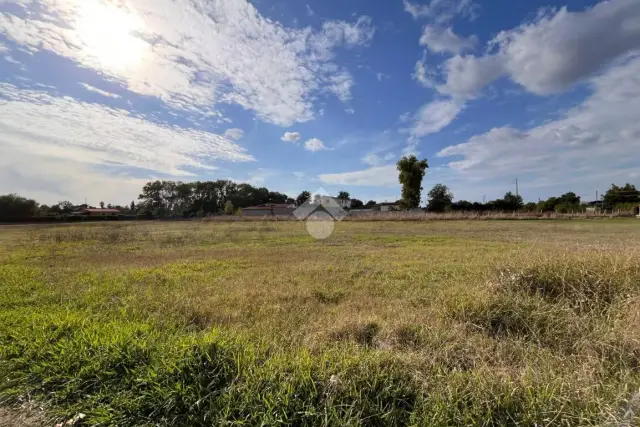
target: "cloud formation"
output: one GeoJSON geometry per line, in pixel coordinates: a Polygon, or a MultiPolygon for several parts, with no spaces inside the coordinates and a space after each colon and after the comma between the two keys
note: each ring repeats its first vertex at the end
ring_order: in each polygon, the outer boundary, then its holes
{"type": "Polygon", "coordinates": [[[307,140],[304,144],[305,149],[312,152],[327,150],[327,149],[322,141],[316,138],[312,138],[312,139],[307,140]]]}
{"type": "Polygon", "coordinates": [[[398,173],[395,165],[385,165],[372,167],[368,169],[358,171],[330,174],[324,174],[318,175],[318,179],[324,184],[329,185],[341,185],[364,186],[398,186],[398,173]]]}
{"type": "Polygon", "coordinates": [[[570,110],[561,118],[539,126],[524,130],[508,127],[495,128],[486,133],[472,137],[467,142],[445,148],[437,154],[441,158],[457,157],[448,164],[450,168],[467,179],[482,180],[506,180],[518,175],[530,187],[541,187],[556,188],[560,191],[571,184],[571,189],[591,194],[596,190],[603,190],[602,185],[611,182],[624,182],[640,170],[640,125],[637,114],[640,109],[640,82],[637,78],[640,73],[640,56],[634,56],[615,66],[602,75],[593,78],[587,83],[593,92],[585,101],[570,110]]]}
{"type": "Polygon", "coordinates": [[[454,96],[465,97],[475,96],[483,87],[503,75],[535,94],[546,95],[564,91],[598,71],[617,58],[640,48],[640,2],[633,0],[613,0],[599,3],[590,9],[580,12],[569,12],[566,7],[556,12],[543,9],[534,20],[507,31],[500,32],[487,46],[497,51],[481,56],[455,56],[445,63],[445,84],[438,87],[440,92],[454,96]]]}
{"type": "Polygon", "coordinates": [[[415,115],[413,124],[409,131],[412,137],[421,137],[438,132],[450,124],[464,108],[464,104],[452,99],[448,100],[439,100],[433,101],[422,106],[415,115]]]}
{"type": "Polygon", "coordinates": [[[283,136],[281,138],[282,141],[295,143],[299,140],[301,136],[299,132],[285,132],[283,136]]]}
{"type": "Polygon", "coordinates": [[[105,97],[117,99],[121,99],[121,96],[95,87],[85,83],[80,83],[81,87],[82,86],[87,90],[91,92],[97,93],[105,97]]]}
{"type": "Polygon", "coordinates": [[[244,131],[242,129],[236,128],[230,128],[225,131],[223,135],[224,135],[224,137],[230,140],[237,140],[241,139],[244,135],[244,131]]]}
{"type": "Polygon", "coordinates": [[[466,38],[456,35],[453,31],[452,27],[449,27],[442,29],[432,25],[426,25],[423,30],[423,33],[419,40],[419,44],[422,46],[426,46],[429,50],[435,53],[451,53],[455,54],[474,49],[478,41],[477,37],[474,35],[466,38]]]}
{"type": "MultiPolygon", "coordinates": [[[[369,43],[375,32],[369,17],[360,17],[353,23],[342,21],[328,21],[320,30],[287,28],[277,22],[264,18],[250,2],[243,0],[194,0],[189,2],[134,0],[118,6],[103,0],[30,0],[28,14],[0,13],[0,34],[32,52],[43,50],[68,58],[83,66],[97,70],[135,93],[157,97],[173,108],[191,111],[215,111],[214,105],[232,103],[254,112],[263,121],[284,126],[311,119],[314,115],[314,99],[326,89],[343,100],[349,100],[353,79],[349,72],[332,61],[338,47],[351,48],[369,43]],[[95,33],[104,26],[110,37],[95,33]]],[[[26,0],[3,0],[10,3],[24,4],[26,0]]]]}
{"type": "Polygon", "coordinates": [[[460,15],[466,18],[473,20],[477,15],[478,6],[471,0],[432,0],[426,4],[413,3],[407,0],[403,0],[404,10],[410,14],[414,19],[427,18],[438,24],[444,24],[450,22],[456,15],[460,15]]]}
{"type": "Polygon", "coordinates": [[[392,153],[388,153],[384,155],[381,155],[377,153],[369,153],[361,159],[362,163],[367,165],[374,166],[378,166],[383,164],[395,158],[395,155],[392,153]]]}
{"type": "Polygon", "coordinates": [[[0,83],[0,99],[4,99],[0,119],[0,146],[10,147],[14,150],[95,165],[115,165],[132,168],[138,168],[176,176],[192,176],[191,169],[215,169],[215,161],[245,162],[255,160],[245,149],[223,136],[203,131],[155,123],[128,112],[97,104],[81,102],[69,97],[59,98],[40,91],[20,89],[10,84],[0,83]]]}

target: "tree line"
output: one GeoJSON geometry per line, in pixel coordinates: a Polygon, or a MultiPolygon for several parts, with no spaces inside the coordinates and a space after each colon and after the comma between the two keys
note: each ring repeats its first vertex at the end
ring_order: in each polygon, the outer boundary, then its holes
{"type": "MultiPolygon", "coordinates": [[[[220,214],[235,214],[245,207],[267,204],[287,204],[299,206],[312,196],[311,192],[303,191],[294,198],[282,193],[244,183],[239,184],[229,180],[183,182],[156,180],[144,184],[138,199],[125,206],[99,203],[100,208],[116,208],[124,215],[142,217],[197,217],[220,214]]],[[[525,203],[520,195],[507,192],[502,198],[483,203],[462,200],[454,201],[454,195],[445,184],[436,184],[427,194],[426,210],[432,212],[461,211],[493,211],[568,212],[584,210],[588,204],[573,192],[535,202],[525,203]]],[[[40,217],[59,217],[70,216],[81,209],[94,207],[86,204],[74,204],[67,200],[52,205],[40,204],[33,200],[14,194],[0,196],[0,220],[40,217]]],[[[414,155],[403,157],[397,164],[398,178],[402,187],[401,198],[395,203],[402,209],[420,209],[422,192],[422,182],[428,168],[427,159],[419,160],[414,155]]],[[[613,184],[597,203],[605,209],[632,209],[640,205],[640,193],[634,185],[627,183],[622,186],[613,184]]],[[[347,191],[340,191],[336,198],[343,201],[350,201],[350,209],[375,209],[377,204],[373,199],[366,202],[351,197],[347,191]]]]}

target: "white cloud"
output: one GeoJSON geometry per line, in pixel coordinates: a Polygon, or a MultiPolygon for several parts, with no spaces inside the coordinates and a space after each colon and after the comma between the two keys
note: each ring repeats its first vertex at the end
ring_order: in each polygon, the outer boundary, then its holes
{"type": "Polygon", "coordinates": [[[237,140],[241,139],[244,135],[244,131],[242,129],[236,128],[229,128],[231,129],[227,129],[224,133],[224,137],[230,140],[237,140]]]}
{"type": "Polygon", "coordinates": [[[372,166],[378,166],[383,164],[395,158],[395,155],[392,153],[388,153],[384,155],[380,155],[376,153],[369,153],[361,159],[364,164],[372,166]]]}
{"type": "Polygon", "coordinates": [[[452,28],[448,27],[445,29],[430,25],[426,25],[423,30],[423,34],[419,40],[419,44],[426,47],[433,52],[438,53],[450,53],[457,54],[465,51],[474,49],[478,41],[477,37],[473,35],[467,38],[460,37],[454,33],[452,28]]]}
{"type": "Polygon", "coordinates": [[[299,140],[301,136],[299,132],[285,132],[285,133],[281,139],[282,141],[295,143],[299,140]]]}
{"type": "Polygon", "coordinates": [[[382,81],[384,79],[389,79],[390,77],[389,75],[381,72],[377,72],[379,73],[376,73],[376,77],[378,81],[382,81]]]}
{"type": "Polygon", "coordinates": [[[331,46],[335,46],[344,43],[349,46],[363,45],[369,42],[373,37],[376,29],[373,27],[371,18],[367,16],[360,16],[354,24],[349,23],[345,21],[328,21],[323,24],[323,34],[322,38],[326,40],[331,46]]]}
{"type": "Polygon", "coordinates": [[[325,146],[322,141],[316,138],[312,138],[312,139],[307,140],[304,144],[305,149],[312,152],[327,150],[325,146]]]}
{"type": "Polygon", "coordinates": [[[512,79],[534,93],[547,94],[562,91],[598,70],[611,60],[631,50],[640,48],[640,3],[636,0],[613,0],[606,2],[602,2],[590,9],[583,12],[570,12],[563,8],[554,14],[549,13],[541,15],[532,23],[523,25],[513,30],[500,33],[496,39],[503,57],[506,70],[511,75],[512,79]]]}
{"type": "Polygon", "coordinates": [[[0,146],[38,155],[95,165],[114,165],[139,168],[177,176],[188,176],[193,174],[187,169],[214,169],[213,162],[219,160],[243,162],[255,159],[243,148],[222,136],[206,132],[151,122],[125,111],[96,104],[80,102],[68,97],[60,98],[51,96],[44,92],[20,89],[8,84],[0,82],[0,98],[4,99],[0,121],[0,146]]]}
{"type": "Polygon", "coordinates": [[[464,104],[454,100],[436,100],[422,106],[415,115],[413,124],[409,131],[412,137],[422,137],[426,135],[438,132],[450,124],[464,108],[464,104]]]}
{"type": "Polygon", "coordinates": [[[0,53],[4,53],[9,51],[9,50],[1,41],[0,43],[0,53]]]}
{"type": "Polygon", "coordinates": [[[398,173],[395,165],[385,165],[372,167],[368,169],[358,171],[330,174],[322,174],[317,177],[323,184],[330,185],[374,186],[394,186],[398,185],[398,173]]]}
{"type": "Polygon", "coordinates": [[[188,2],[177,2],[169,0],[132,0],[119,8],[103,0],[37,0],[38,7],[30,8],[28,15],[14,15],[7,12],[0,14],[0,34],[31,51],[45,50],[72,59],[82,66],[95,69],[136,93],[158,97],[172,107],[187,110],[207,111],[222,103],[233,103],[253,112],[262,120],[279,125],[308,120],[314,116],[313,104],[318,94],[326,90],[344,100],[349,99],[353,79],[347,70],[337,67],[333,62],[334,50],[341,45],[350,48],[368,43],[375,33],[369,17],[359,17],[356,22],[334,21],[326,22],[321,30],[287,28],[277,22],[264,18],[251,3],[244,0],[196,0],[188,2]],[[109,32],[108,39],[96,31],[109,32]]]}
{"type": "Polygon", "coordinates": [[[411,117],[411,113],[409,112],[405,112],[399,116],[398,120],[400,123],[404,123],[409,121],[411,117]]]}
{"type": "Polygon", "coordinates": [[[422,4],[412,3],[407,0],[403,0],[404,10],[412,15],[413,19],[428,18],[437,23],[442,24],[450,22],[457,14],[472,20],[476,18],[478,6],[470,0],[432,0],[427,4],[422,4]]]}
{"type": "Polygon", "coordinates": [[[139,179],[123,174],[100,171],[81,161],[52,157],[24,151],[19,147],[0,144],[0,194],[17,193],[23,196],[33,198],[41,203],[51,204],[66,200],[78,203],[84,202],[85,196],[89,204],[96,205],[101,201],[116,204],[127,204],[132,200],[136,200],[142,186],[150,179],[139,179]]]}
{"type": "Polygon", "coordinates": [[[569,12],[565,7],[556,12],[542,10],[534,20],[509,31],[503,31],[488,45],[489,51],[497,47],[497,52],[478,57],[474,56],[456,56],[445,63],[446,84],[439,86],[439,92],[466,98],[476,96],[480,89],[502,75],[506,75],[530,92],[543,95],[561,92],[599,71],[614,60],[640,48],[640,2],[633,0],[612,0],[599,3],[592,8],[581,12],[569,12]]]}
{"type": "Polygon", "coordinates": [[[5,61],[15,65],[23,65],[21,62],[15,59],[11,56],[10,55],[6,55],[3,57],[5,61]]]}
{"type": "Polygon", "coordinates": [[[87,90],[101,95],[107,97],[119,99],[121,98],[121,96],[95,87],[85,83],[80,83],[81,87],[82,86],[87,90]]]}
{"type": "Polygon", "coordinates": [[[345,70],[336,73],[329,77],[327,84],[328,84],[327,90],[335,95],[343,102],[347,102],[352,98],[351,93],[351,89],[354,84],[353,78],[350,73],[345,70]]]}
{"type": "Polygon", "coordinates": [[[424,87],[429,88],[434,88],[436,85],[436,81],[437,77],[436,73],[425,65],[424,59],[417,62],[415,66],[414,73],[412,77],[419,82],[418,83],[424,87]]]}
{"type": "Polygon", "coordinates": [[[589,85],[594,93],[578,106],[569,110],[561,119],[525,130],[521,130],[508,127],[496,128],[484,134],[474,136],[464,143],[448,147],[438,153],[439,157],[458,157],[449,163],[450,168],[466,180],[477,180],[507,182],[518,176],[530,190],[546,188],[549,195],[563,191],[573,191],[591,194],[597,190],[603,190],[612,182],[625,183],[633,173],[637,173],[640,162],[640,126],[637,113],[640,109],[640,58],[636,56],[617,65],[602,75],[591,79],[589,85]]]}
{"type": "Polygon", "coordinates": [[[346,113],[351,115],[355,114],[355,110],[352,108],[348,108],[344,110],[346,113]]]}
{"type": "Polygon", "coordinates": [[[307,14],[310,18],[311,17],[315,16],[315,12],[313,10],[308,3],[307,5],[306,3],[306,8],[307,14]]]}
{"type": "Polygon", "coordinates": [[[444,67],[446,71],[446,83],[437,87],[440,93],[463,99],[476,97],[484,86],[496,79],[504,73],[503,66],[498,57],[492,56],[481,57],[456,55],[445,62],[444,67]]]}
{"type": "Polygon", "coordinates": [[[306,176],[304,172],[293,172],[293,175],[299,180],[301,180],[306,176]]]}

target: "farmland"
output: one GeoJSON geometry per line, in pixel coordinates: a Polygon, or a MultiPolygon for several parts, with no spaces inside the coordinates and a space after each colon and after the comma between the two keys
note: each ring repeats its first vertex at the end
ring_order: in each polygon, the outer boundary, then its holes
{"type": "Polygon", "coordinates": [[[291,221],[216,222],[212,221],[115,223],[43,226],[7,226],[0,229],[0,401],[5,408],[44,408],[40,417],[63,421],[83,412],[85,425],[276,425],[593,425],[633,423],[640,397],[640,276],[640,221],[634,219],[471,221],[346,221],[337,223],[332,237],[318,241],[307,234],[304,223],[291,221]]]}

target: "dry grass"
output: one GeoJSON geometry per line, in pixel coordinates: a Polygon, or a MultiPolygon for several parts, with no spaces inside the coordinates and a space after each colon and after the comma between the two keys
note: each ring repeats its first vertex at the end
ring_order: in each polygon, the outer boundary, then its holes
{"type": "Polygon", "coordinates": [[[303,223],[259,221],[220,222],[211,221],[9,227],[0,229],[0,365],[0,395],[9,403],[32,399],[50,404],[51,413],[69,417],[83,411],[88,425],[209,425],[213,424],[372,425],[597,425],[633,422],[635,404],[632,398],[640,389],[640,253],[634,243],[640,236],[637,220],[607,219],[599,221],[428,221],[414,222],[342,221],[328,240],[318,241],[307,235],[303,223]]]}

